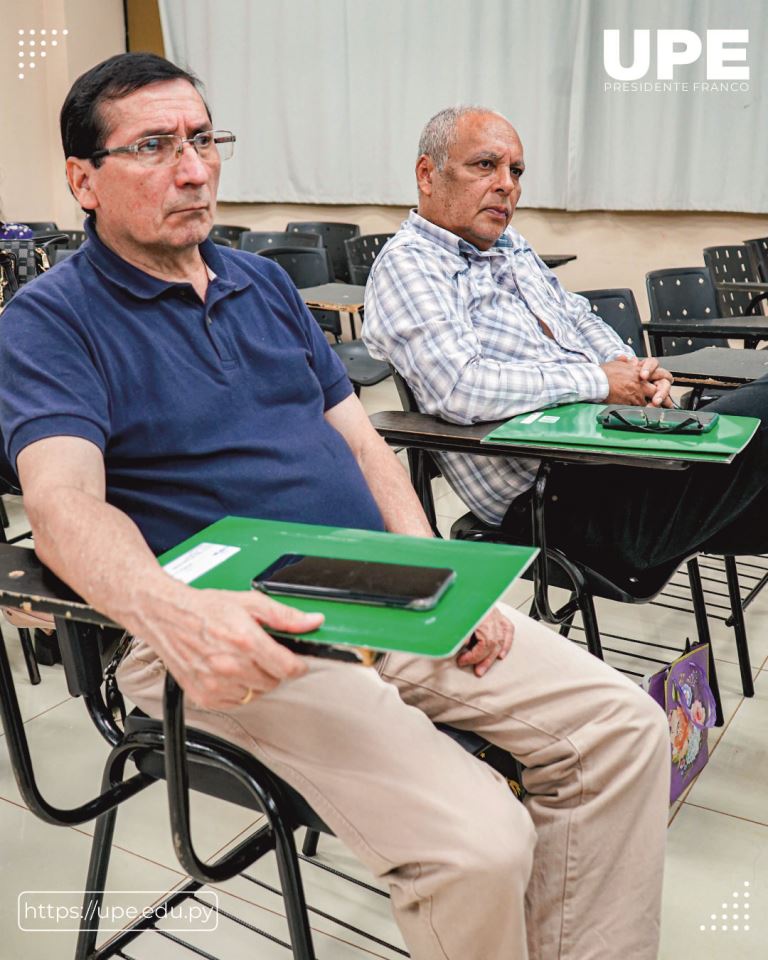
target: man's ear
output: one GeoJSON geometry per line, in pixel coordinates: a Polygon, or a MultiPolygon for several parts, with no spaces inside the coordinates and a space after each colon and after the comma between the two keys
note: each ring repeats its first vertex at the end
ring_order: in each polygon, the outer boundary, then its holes
{"type": "Polygon", "coordinates": [[[81,207],[86,210],[94,210],[98,205],[92,180],[95,169],[90,161],[74,157],[68,157],[66,163],[66,172],[69,188],[81,207]]]}
{"type": "Polygon", "coordinates": [[[424,154],[418,158],[415,169],[418,189],[420,193],[429,196],[433,193],[433,179],[436,171],[435,166],[432,160],[428,155],[424,154]]]}

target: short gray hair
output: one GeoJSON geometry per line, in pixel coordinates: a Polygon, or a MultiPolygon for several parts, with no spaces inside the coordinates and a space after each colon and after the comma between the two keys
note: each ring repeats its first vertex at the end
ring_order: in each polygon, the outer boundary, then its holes
{"type": "Polygon", "coordinates": [[[423,128],[419,141],[418,150],[418,156],[427,155],[432,159],[438,171],[442,171],[447,161],[450,148],[457,139],[457,129],[459,118],[469,114],[489,114],[497,112],[483,106],[460,105],[443,109],[432,117],[423,128]]]}

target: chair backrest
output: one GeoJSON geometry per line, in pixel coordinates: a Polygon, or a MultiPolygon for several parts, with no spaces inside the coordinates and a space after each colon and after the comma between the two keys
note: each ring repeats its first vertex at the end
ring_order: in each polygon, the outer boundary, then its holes
{"type": "Polygon", "coordinates": [[[753,262],[758,272],[760,280],[764,282],[768,282],[768,237],[745,240],[744,243],[748,249],[752,257],[753,262]]]}
{"type": "Polygon", "coordinates": [[[592,310],[596,314],[616,332],[625,343],[629,345],[637,356],[648,356],[638,308],[633,292],[628,288],[615,288],[598,290],[580,291],[579,295],[589,300],[592,310]]]}
{"type": "MultiPolygon", "coordinates": [[[[323,248],[306,248],[276,247],[263,249],[258,254],[276,262],[284,268],[298,288],[316,286],[329,282],[333,279],[327,251],[323,248]]],[[[310,309],[311,313],[323,331],[332,335],[337,342],[341,340],[341,314],[337,311],[310,309]]]]}
{"type": "MultiPolygon", "coordinates": [[[[761,280],[751,258],[748,249],[745,245],[724,245],[704,248],[703,254],[713,285],[724,282],[753,282],[761,280]]],[[[752,309],[755,293],[735,291],[721,291],[715,290],[721,317],[738,317],[756,312],[752,309]]]]}
{"type": "Polygon", "coordinates": [[[84,230],[65,230],[60,232],[68,238],[67,248],[73,250],[78,249],[83,244],[87,238],[87,236],[84,230]]]}
{"type": "Polygon", "coordinates": [[[356,224],[336,222],[289,222],[285,230],[293,232],[308,232],[320,235],[324,245],[328,251],[333,271],[333,279],[342,282],[350,282],[350,277],[344,241],[360,235],[360,228],[356,224]]]}
{"type": "Polygon", "coordinates": [[[276,262],[285,269],[297,287],[308,287],[321,285],[333,281],[325,250],[321,248],[316,249],[302,248],[277,247],[262,250],[260,255],[276,262]]]}
{"type": "Polygon", "coordinates": [[[318,234],[283,231],[246,231],[240,235],[239,244],[240,249],[250,252],[256,253],[271,247],[292,247],[315,248],[322,246],[322,237],[318,234]]]}
{"type": "Polygon", "coordinates": [[[18,220],[17,222],[22,223],[30,228],[35,235],[44,235],[62,233],[55,222],[34,222],[26,220],[18,220]]]}
{"type": "Polygon", "coordinates": [[[371,265],[355,264],[349,264],[350,279],[350,283],[356,285],[365,286],[368,280],[371,269],[371,265]]]}
{"type": "Polygon", "coordinates": [[[347,239],[344,243],[348,265],[351,271],[353,266],[371,266],[381,249],[394,234],[387,233],[385,234],[371,234],[358,236],[347,239]]]}
{"type": "MultiPolygon", "coordinates": [[[[688,318],[702,319],[719,316],[717,301],[708,270],[702,266],[671,268],[652,271],[646,274],[646,285],[650,309],[651,320],[683,319],[688,318]]],[[[728,347],[727,339],[721,338],[695,338],[684,336],[662,338],[662,355],[678,355],[709,346],[728,347]]]]}
{"type": "Polygon", "coordinates": [[[240,236],[249,230],[249,228],[240,226],[220,224],[214,224],[208,237],[215,242],[221,239],[228,241],[230,246],[237,246],[240,236]]]}

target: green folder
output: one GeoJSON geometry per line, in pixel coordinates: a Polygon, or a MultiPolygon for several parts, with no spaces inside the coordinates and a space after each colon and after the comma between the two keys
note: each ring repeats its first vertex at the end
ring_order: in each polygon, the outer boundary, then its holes
{"type": "Polygon", "coordinates": [[[280,597],[280,602],[307,611],[325,613],[325,623],[315,632],[294,635],[301,639],[322,644],[355,646],[379,650],[394,650],[434,657],[447,657],[456,651],[471,635],[475,627],[505,590],[524,572],[538,552],[537,548],[461,541],[420,538],[377,532],[226,516],[159,557],[160,563],[173,575],[194,587],[250,591],[252,578],[285,553],[293,553],[428,566],[449,567],[456,571],[456,579],[432,611],[418,611],[326,600],[280,597]]]}
{"type": "Polygon", "coordinates": [[[482,442],[507,443],[511,445],[538,446],[545,452],[555,448],[565,450],[583,450],[588,448],[599,452],[698,461],[728,463],[747,445],[755,433],[760,422],[755,418],[721,414],[711,431],[703,434],[644,433],[605,428],[597,422],[596,416],[607,404],[573,403],[515,416],[483,438],[482,442]]]}

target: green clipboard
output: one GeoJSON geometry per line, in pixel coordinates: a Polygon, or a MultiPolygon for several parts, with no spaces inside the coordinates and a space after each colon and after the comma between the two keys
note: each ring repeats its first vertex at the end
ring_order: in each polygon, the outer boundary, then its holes
{"type": "Polygon", "coordinates": [[[636,455],[697,461],[728,463],[745,448],[754,435],[760,422],[757,418],[743,417],[721,414],[712,430],[701,435],[679,434],[649,434],[605,428],[596,421],[596,414],[605,408],[607,404],[573,403],[515,416],[483,438],[482,442],[507,443],[511,445],[540,446],[543,451],[554,448],[569,450],[593,449],[598,452],[636,455]]]}
{"type": "Polygon", "coordinates": [[[387,533],[227,516],[160,556],[159,561],[171,575],[195,587],[234,590],[250,590],[253,577],[284,553],[294,553],[452,568],[457,574],[454,582],[432,611],[417,611],[315,599],[281,597],[279,601],[302,610],[325,613],[325,623],[315,632],[289,636],[319,644],[344,645],[384,651],[394,650],[432,657],[449,657],[471,636],[473,629],[514,580],[522,574],[538,553],[538,548],[410,537],[387,533]]]}

